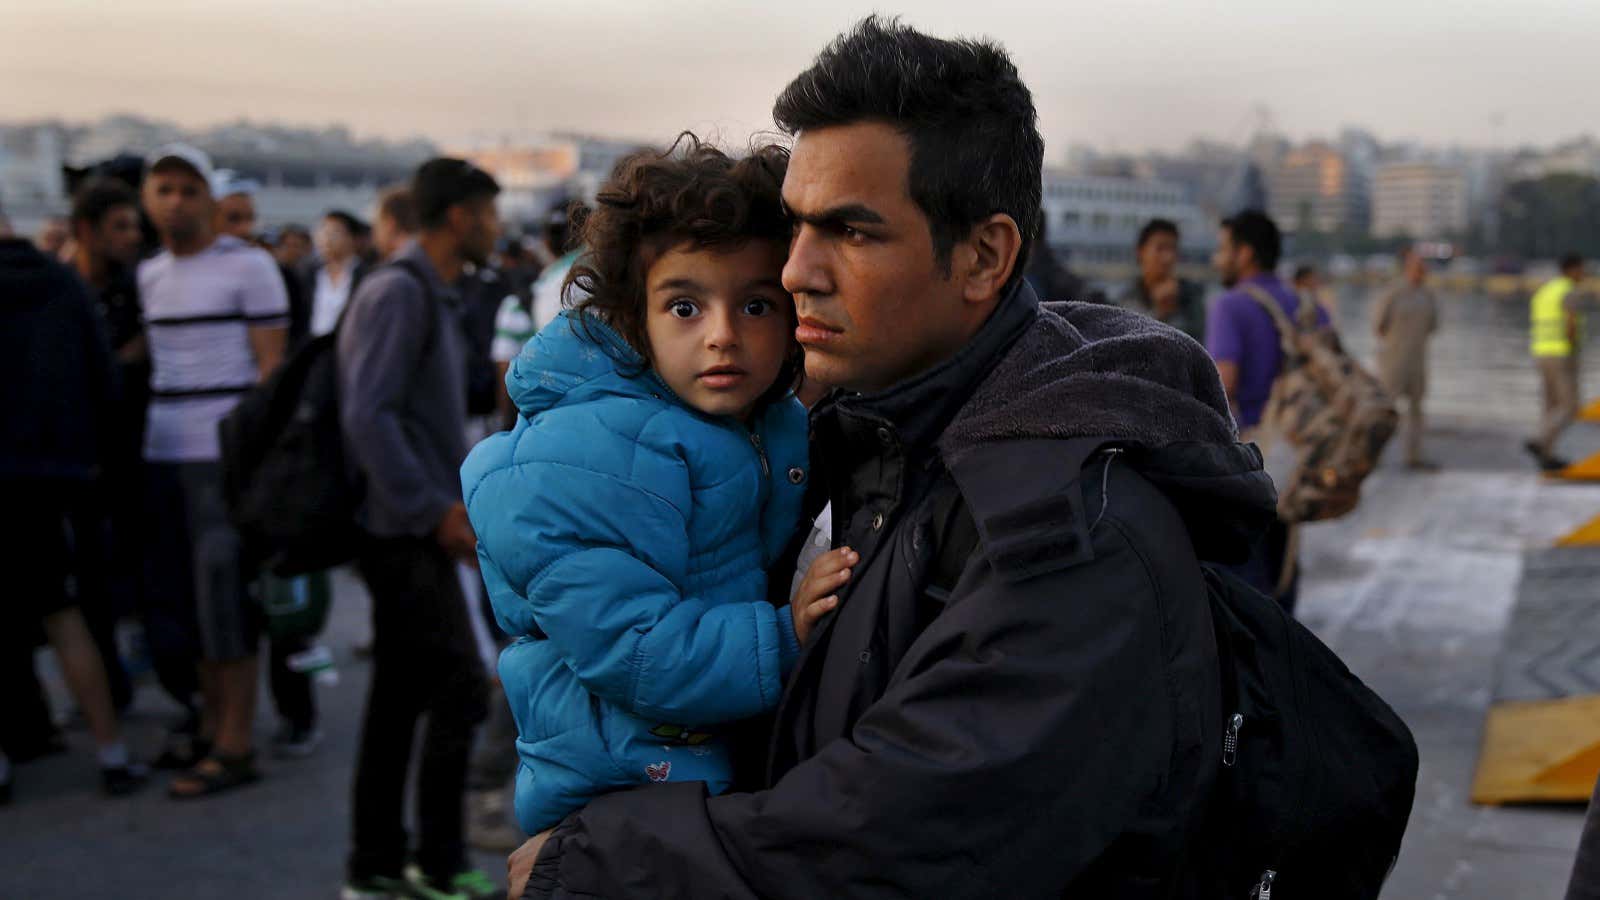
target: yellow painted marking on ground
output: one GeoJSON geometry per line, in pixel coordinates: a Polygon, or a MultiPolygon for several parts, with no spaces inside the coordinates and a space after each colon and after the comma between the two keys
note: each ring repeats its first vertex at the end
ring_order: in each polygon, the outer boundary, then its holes
{"type": "Polygon", "coordinates": [[[1600,545],[1600,516],[1598,516],[1556,541],[1556,546],[1561,547],[1592,546],[1600,545]]]}
{"type": "Polygon", "coordinates": [[[1585,695],[1554,700],[1498,703],[1489,709],[1471,798],[1474,803],[1494,805],[1517,802],[1585,802],[1590,796],[1600,772],[1600,695],[1585,695]]]}
{"type": "Polygon", "coordinates": [[[1580,420],[1588,422],[1600,422],[1600,399],[1597,399],[1585,407],[1580,414],[1580,420]]]}
{"type": "Polygon", "coordinates": [[[1555,474],[1555,477],[1564,480],[1588,481],[1593,480],[1600,480],[1600,454],[1596,454],[1572,464],[1555,474]]]}

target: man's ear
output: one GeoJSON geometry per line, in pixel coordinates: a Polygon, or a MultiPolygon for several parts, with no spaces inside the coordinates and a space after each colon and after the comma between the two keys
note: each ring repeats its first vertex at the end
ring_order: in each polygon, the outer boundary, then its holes
{"type": "Polygon", "coordinates": [[[996,299],[1000,296],[1016,267],[1022,247],[1022,238],[1019,227],[1012,217],[1003,213],[996,213],[974,225],[967,242],[967,253],[961,254],[962,260],[966,265],[963,296],[968,302],[981,303],[996,299]]]}

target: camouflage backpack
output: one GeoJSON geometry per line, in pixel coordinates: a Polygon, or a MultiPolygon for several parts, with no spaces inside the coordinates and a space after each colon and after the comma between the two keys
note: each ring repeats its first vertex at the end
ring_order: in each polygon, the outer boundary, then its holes
{"type": "Polygon", "coordinates": [[[1341,517],[1357,506],[1361,482],[1373,469],[1397,425],[1397,414],[1392,399],[1378,380],[1345,352],[1334,330],[1317,328],[1315,304],[1303,299],[1299,306],[1297,326],[1270,295],[1253,285],[1245,285],[1246,293],[1270,314],[1279,334],[1284,357],[1283,369],[1275,381],[1260,425],[1263,434],[1285,441],[1295,456],[1290,474],[1277,480],[1279,517],[1288,524],[1341,517]]]}

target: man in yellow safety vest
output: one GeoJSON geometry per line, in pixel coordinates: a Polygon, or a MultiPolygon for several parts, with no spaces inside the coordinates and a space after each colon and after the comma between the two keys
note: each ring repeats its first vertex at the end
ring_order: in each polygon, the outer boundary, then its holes
{"type": "Polygon", "coordinates": [[[1541,377],[1543,392],[1543,408],[1539,435],[1524,445],[1545,472],[1564,469],[1568,462],[1554,455],[1554,446],[1560,435],[1576,418],[1579,408],[1579,358],[1583,336],[1582,317],[1577,305],[1580,284],[1584,277],[1584,260],[1575,254],[1568,254],[1560,260],[1560,276],[1546,283],[1533,294],[1530,311],[1531,349],[1541,377]]]}

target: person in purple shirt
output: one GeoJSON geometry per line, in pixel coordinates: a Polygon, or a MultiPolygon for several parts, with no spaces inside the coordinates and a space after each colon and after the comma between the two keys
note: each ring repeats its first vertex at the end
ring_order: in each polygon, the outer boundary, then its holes
{"type": "MultiPolygon", "coordinates": [[[[1243,440],[1252,440],[1251,433],[1260,423],[1274,383],[1284,365],[1281,341],[1271,314],[1249,292],[1252,287],[1272,297],[1294,322],[1302,299],[1274,274],[1281,254],[1281,234],[1272,219],[1260,211],[1246,210],[1221,222],[1218,246],[1212,261],[1227,292],[1214,301],[1207,317],[1206,346],[1215,361],[1243,440]]],[[[1276,596],[1285,609],[1292,612],[1297,592],[1297,575],[1282,585],[1285,564],[1292,566],[1289,525],[1277,521],[1261,539],[1250,561],[1236,569],[1239,576],[1270,596],[1276,596]]],[[[1329,327],[1330,319],[1320,306],[1316,312],[1318,327],[1329,327]]]]}
{"type": "MultiPolygon", "coordinates": [[[[1227,292],[1215,300],[1207,316],[1207,350],[1216,362],[1240,430],[1246,432],[1259,424],[1274,381],[1281,372],[1283,361],[1280,338],[1270,314],[1246,291],[1245,285],[1257,287],[1275,299],[1292,320],[1296,320],[1300,299],[1296,292],[1274,273],[1281,253],[1281,234],[1272,219],[1259,211],[1247,210],[1223,221],[1213,263],[1227,292]]],[[[1327,327],[1330,323],[1325,310],[1317,309],[1318,326],[1327,327]]]]}

